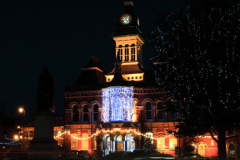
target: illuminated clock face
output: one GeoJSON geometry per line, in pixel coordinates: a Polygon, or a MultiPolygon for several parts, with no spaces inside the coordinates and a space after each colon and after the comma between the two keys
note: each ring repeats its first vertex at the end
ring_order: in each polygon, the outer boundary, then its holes
{"type": "Polygon", "coordinates": [[[125,25],[129,24],[131,21],[131,16],[128,14],[124,14],[121,18],[121,23],[125,25]]]}

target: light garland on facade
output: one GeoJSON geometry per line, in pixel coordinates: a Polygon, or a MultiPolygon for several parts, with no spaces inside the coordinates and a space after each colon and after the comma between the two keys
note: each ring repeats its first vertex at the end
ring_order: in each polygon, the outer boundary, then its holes
{"type": "MultiPolygon", "coordinates": [[[[196,138],[211,138],[211,136],[196,136],[196,138]]],[[[218,135],[214,135],[215,139],[217,136],[218,135]]]]}
{"type": "Polygon", "coordinates": [[[128,122],[132,121],[132,116],[131,118],[133,107],[133,87],[110,87],[102,89],[103,112],[102,110],[101,120],[105,123],[108,122],[130,121],[128,122]]]}
{"type": "MultiPolygon", "coordinates": [[[[137,135],[143,136],[144,137],[149,138],[153,140],[163,139],[168,138],[174,136],[170,134],[163,137],[157,138],[151,137],[147,135],[132,129],[124,130],[116,129],[112,129],[114,130],[109,131],[111,130],[106,130],[98,131],[95,133],[86,138],[83,138],[77,137],[73,135],[68,131],[65,131],[58,136],[54,136],[54,140],[55,138],[59,138],[63,135],[67,133],[73,138],[76,139],[80,140],[84,140],[92,138],[94,136],[98,136],[101,132],[106,133],[113,133],[115,131],[120,131],[122,134],[122,132],[127,133],[125,132],[129,133],[133,132],[134,133],[137,135]]],[[[205,137],[199,136],[195,136],[198,138],[211,138],[211,136],[203,136],[205,137]]],[[[213,137],[217,137],[216,135],[213,137]]]]}

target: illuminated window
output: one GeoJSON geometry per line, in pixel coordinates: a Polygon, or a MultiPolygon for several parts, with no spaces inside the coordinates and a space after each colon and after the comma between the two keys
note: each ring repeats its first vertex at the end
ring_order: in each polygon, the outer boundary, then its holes
{"type": "Polygon", "coordinates": [[[214,140],[211,140],[211,145],[214,145],[214,140]]]}
{"type": "MultiPolygon", "coordinates": [[[[112,148],[112,141],[111,143],[109,134],[105,134],[103,137],[103,147],[102,145],[103,149],[103,150],[108,149],[109,152],[112,148]]],[[[105,153],[105,156],[107,154],[108,156],[108,153],[105,153]]]]}
{"type": "Polygon", "coordinates": [[[123,57],[122,50],[122,45],[120,45],[118,49],[117,58],[120,58],[118,59],[122,60],[122,55],[123,57]]]}
{"type": "Polygon", "coordinates": [[[165,138],[158,138],[157,141],[157,148],[160,149],[165,149],[165,138]]]}
{"type": "Polygon", "coordinates": [[[135,44],[132,44],[131,47],[131,60],[134,61],[135,59],[135,44]]]}
{"type": "Polygon", "coordinates": [[[82,136],[82,150],[88,150],[88,134],[87,133],[83,133],[82,136]]]}
{"type": "Polygon", "coordinates": [[[125,46],[125,61],[128,61],[129,59],[129,48],[128,47],[130,46],[126,45],[125,46]]]}
{"type": "Polygon", "coordinates": [[[127,151],[131,151],[131,153],[134,149],[135,151],[135,143],[133,137],[133,135],[129,134],[125,136],[127,137],[125,139],[126,143],[126,148],[125,146],[126,150],[127,151]]]}
{"type": "Polygon", "coordinates": [[[169,148],[171,149],[175,149],[176,146],[177,148],[177,139],[169,139],[169,148]]]}
{"type": "Polygon", "coordinates": [[[163,120],[164,118],[164,111],[163,102],[158,102],[157,105],[157,119],[159,120],[163,120]]]}
{"type": "Polygon", "coordinates": [[[146,114],[146,118],[147,120],[151,120],[152,118],[152,106],[151,102],[146,102],[145,107],[146,114]]]}
{"type": "Polygon", "coordinates": [[[33,131],[29,131],[28,134],[28,138],[33,138],[33,131]]]}
{"type": "Polygon", "coordinates": [[[83,108],[83,122],[88,122],[89,118],[88,113],[88,105],[84,105],[83,108]]]}
{"type": "Polygon", "coordinates": [[[110,136],[108,136],[107,139],[107,147],[110,151],[111,147],[110,140],[110,136]]]}
{"type": "Polygon", "coordinates": [[[103,109],[101,119],[103,122],[107,122],[112,121],[110,122],[125,121],[132,121],[133,99],[133,87],[107,87],[109,88],[102,89],[102,95],[103,109]]]}
{"type": "Polygon", "coordinates": [[[96,103],[93,107],[93,121],[96,122],[98,121],[98,105],[96,103]]]}
{"type": "Polygon", "coordinates": [[[117,141],[122,141],[122,137],[123,136],[119,135],[118,134],[117,141]]]}
{"type": "Polygon", "coordinates": [[[123,145],[122,136],[120,135],[118,135],[116,139],[117,143],[116,143],[117,145],[116,148],[117,146],[116,151],[123,151],[123,145]]]}
{"type": "Polygon", "coordinates": [[[79,114],[77,109],[77,105],[74,105],[72,111],[72,121],[74,122],[78,122],[79,120],[79,114]]]}
{"type": "Polygon", "coordinates": [[[72,133],[71,140],[71,150],[77,150],[78,148],[78,139],[77,139],[73,137],[78,137],[76,133],[74,133],[73,135],[72,133]]]}

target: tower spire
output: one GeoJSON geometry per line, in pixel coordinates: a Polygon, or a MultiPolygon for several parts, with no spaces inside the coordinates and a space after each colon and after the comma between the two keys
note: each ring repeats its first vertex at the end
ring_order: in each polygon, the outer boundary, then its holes
{"type": "Polygon", "coordinates": [[[143,46],[145,40],[144,39],[142,35],[142,33],[140,29],[140,25],[139,16],[135,14],[134,15],[133,5],[134,5],[132,1],[124,1],[125,6],[123,14],[120,15],[117,22],[114,33],[112,35],[116,45],[115,60],[115,64],[114,62],[115,67],[109,74],[105,75],[106,79],[106,82],[110,82],[116,76],[114,72],[120,72],[120,73],[125,81],[143,81],[144,79],[144,73],[142,70],[143,66],[142,65],[142,44],[143,46]]]}

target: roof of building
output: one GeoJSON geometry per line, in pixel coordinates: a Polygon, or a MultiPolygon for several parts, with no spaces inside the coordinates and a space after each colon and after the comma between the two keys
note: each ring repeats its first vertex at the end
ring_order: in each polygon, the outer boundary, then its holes
{"type": "Polygon", "coordinates": [[[88,62],[83,68],[92,68],[96,67],[105,72],[105,69],[104,69],[100,60],[94,56],[91,56],[88,62]]]}
{"type": "Polygon", "coordinates": [[[91,56],[89,61],[88,62],[82,69],[82,71],[74,85],[75,86],[82,86],[93,85],[97,85],[105,83],[105,73],[106,75],[105,69],[104,69],[100,60],[93,56],[91,56]]]}
{"type": "Polygon", "coordinates": [[[127,86],[142,87],[140,88],[147,87],[158,87],[157,82],[156,84],[154,72],[153,70],[149,70],[145,71],[136,66],[132,67],[126,66],[126,69],[124,66],[122,72],[125,72],[125,74],[136,73],[144,73],[144,80],[142,81],[127,81],[123,79],[122,74],[119,70],[115,74],[115,68],[107,75],[114,75],[114,79],[112,81],[108,82],[105,81],[105,74],[101,74],[99,71],[95,70],[82,70],[82,71],[76,82],[74,86],[68,86],[65,88],[65,92],[85,91],[88,90],[100,90],[103,88],[111,86],[127,86]],[[102,82],[98,82],[101,78],[102,82]]]}
{"type": "MultiPolygon", "coordinates": [[[[137,65],[122,65],[121,68],[121,73],[124,74],[130,74],[135,73],[133,74],[137,73],[136,74],[140,73],[144,73],[144,71],[142,71],[142,69],[137,65]]],[[[115,73],[115,67],[111,72],[106,75],[114,75],[115,73]]]]}

